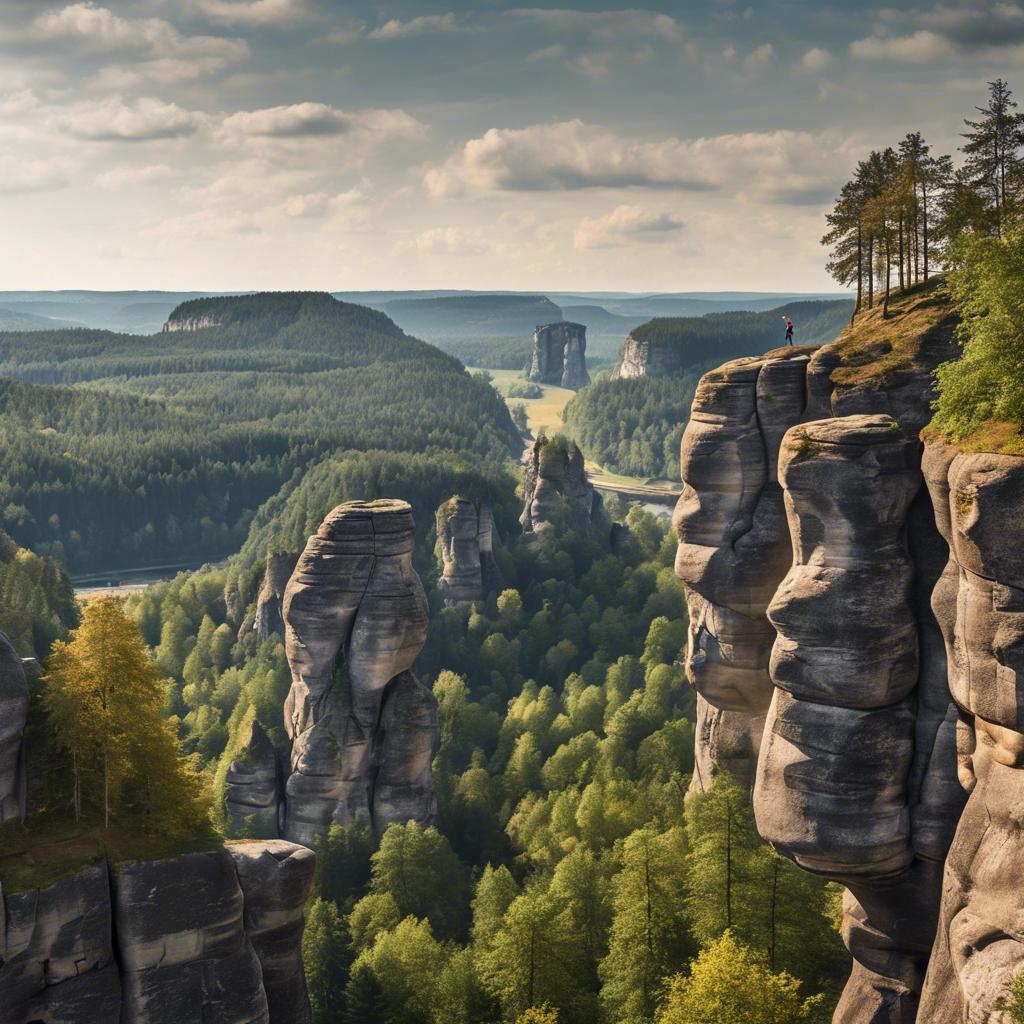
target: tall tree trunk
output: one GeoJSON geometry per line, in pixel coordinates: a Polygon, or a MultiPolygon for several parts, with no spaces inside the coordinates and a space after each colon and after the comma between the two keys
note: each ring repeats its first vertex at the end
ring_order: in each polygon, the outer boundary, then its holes
{"type": "Polygon", "coordinates": [[[899,270],[898,274],[899,278],[899,285],[901,292],[905,290],[904,260],[905,256],[904,249],[904,216],[901,210],[899,221],[899,270]]]}
{"type": "Polygon", "coordinates": [[[885,242],[885,265],[886,269],[885,284],[885,291],[883,305],[883,318],[888,318],[889,312],[889,305],[891,285],[891,264],[892,260],[891,245],[891,232],[887,230],[885,242]]]}
{"type": "Polygon", "coordinates": [[[922,230],[923,252],[923,276],[926,284],[929,279],[928,242],[928,228],[927,187],[922,185],[922,230]]]}
{"type": "Polygon", "coordinates": [[[854,318],[860,311],[862,306],[863,286],[863,250],[862,227],[860,220],[858,218],[857,231],[857,295],[854,313],[853,313],[854,318]]]}
{"type": "Polygon", "coordinates": [[[868,281],[868,298],[867,305],[869,309],[873,308],[874,288],[874,235],[869,233],[868,244],[867,279],[868,281]]]}

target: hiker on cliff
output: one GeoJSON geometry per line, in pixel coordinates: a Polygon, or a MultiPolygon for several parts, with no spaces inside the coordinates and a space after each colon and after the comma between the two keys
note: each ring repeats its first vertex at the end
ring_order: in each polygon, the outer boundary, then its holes
{"type": "Polygon", "coordinates": [[[793,345],[793,339],[794,325],[788,315],[782,315],[786,325],[785,341],[787,345],[793,345]]]}

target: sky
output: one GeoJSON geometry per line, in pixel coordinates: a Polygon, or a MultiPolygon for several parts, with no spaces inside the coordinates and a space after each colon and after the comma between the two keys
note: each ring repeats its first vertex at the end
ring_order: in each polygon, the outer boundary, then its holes
{"type": "Polygon", "coordinates": [[[451,288],[554,291],[831,290],[820,240],[830,202],[856,162],[870,150],[920,129],[936,151],[955,152],[963,117],[986,98],[986,82],[1000,75],[1024,91],[1024,2],[871,5],[858,2],[708,0],[615,7],[612,0],[540,8],[493,2],[336,2],[332,0],[149,0],[59,3],[1,0],[0,16],[0,290],[65,288],[198,290],[451,288]]]}

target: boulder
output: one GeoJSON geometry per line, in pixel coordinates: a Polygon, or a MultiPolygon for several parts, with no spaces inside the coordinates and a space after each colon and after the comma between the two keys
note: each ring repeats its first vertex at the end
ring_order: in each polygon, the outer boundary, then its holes
{"type": "Polygon", "coordinates": [[[234,836],[244,835],[264,839],[276,839],[280,831],[279,816],[282,792],[278,753],[261,724],[254,720],[248,736],[229,766],[226,779],[225,806],[228,834],[234,836]]]}
{"type": "Polygon", "coordinates": [[[533,345],[528,376],[532,382],[552,384],[577,391],[591,382],[586,367],[586,326],[564,321],[535,328],[533,336],[533,345]]]}
{"type": "Polygon", "coordinates": [[[584,457],[576,444],[560,436],[550,439],[541,436],[529,446],[524,456],[524,508],[520,520],[525,535],[538,534],[553,523],[561,523],[586,532],[601,518],[604,502],[587,478],[584,457]]]}
{"type": "Polygon", "coordinates": [[[330,513],[307,544],[285,592],[286,652],[293,679],[285,707],[285,726],[292,743],[291,772],[286,785],[286,838],[309,846],[332,822],[365,821],[381,831],[394,803],[405,801],[412,819],[431,821],[434,806],[432,785],[417,769],[407,791],[396,791],[388,780],[400,777],[402,767],[388,760],[406,751],[435,748],[437,740],[436,713],[428,713],[434,699],[409,672],[426,636],[427,606],[424,591],[411,563],[414,541],[411,507],[400,500],[343,503],[330,513]],[[422,709],[403,723],[402,742],[388,742],[386,724],[400,707],[422,709]],[[378,795],[378,776],[384,784],[378,795]]]}
{"type": "Polygon", "coordinates": [[[0,632],[0,823],[25,816],[24,793],[23,738],[29,707],[29,691],[23,662],[6,636],[0,632]]]}

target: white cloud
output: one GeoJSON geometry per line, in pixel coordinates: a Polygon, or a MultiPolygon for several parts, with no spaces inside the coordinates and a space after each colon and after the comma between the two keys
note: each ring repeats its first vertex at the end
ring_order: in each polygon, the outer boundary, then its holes
{"type": "Polygon", "coordinates": [[[412,248],[419,252],[433,255],[466,256],[482,255],[490,249],[488,241],[479,230],[454,227],[430,229],[421,233],[413,239],[412,248]]]}
{"type": "Polygon", "coordinates": [[[617,40],[627,36],[651,36],[670,41],[680,40],[682,33],[682,25],[677,19],[665,14],[639,9],[628,9],[593,12],[570,9],[546,8],[520,8],[506,12],[509,16],[530,20],[545,27],[575,36],[587,35],[610,40],[617,40]]]}
{"type": "Polygon", "coordinates": [[[65,186],[69,183],[68,169],[63,162],[44,160],[29,160],[5,154],[0,154],[0,194],[10,194],[47,191],[65,186]]]}
{"type": "Polygon", "coordinates": [[[805,52],[801,59],[801,65],[802,69],[809,72],[816,73],[823,71],[831,62],[832,56],[828,50],[818,47],[813,47],[805,52]]]}
{"type": "Polygon", "coordinates": [[[161,164],[136,167],[119,167],[99,173],[95,179],[96,185],[104,189],[115,190],[136,185],[145,185],[162,183],[173,177],[175,173],[171,167],[161,164]]]}
{"type": "Polygon", "coordinates": [[[453,12],[440,15],[429,15],[416,17],[406,21],[392,19],[367,33],[367,37],[374,40],[383,41],[398,39],[433,32],[450,33],[459,31],[463,29],[453,12]]]}
{"type": "Polygon", "coordinates": [[[134,142],[173,138],[193,134],[203,122],[203,116],[174,104],[147,97],[127,102],[118,95],[96,101],[83,101],[61,109],[54,117],[54,124],[69,135],[85,140],[134,142]]]}
{"type": "Polygon", "coordinates": [[[682,230],[685,226],[682,220],[667,212],[658,212],[634,205],[620,205],[608,214],[601,217],[583,219],[578,226],[575,235],[575,246],[579,249],[591,249],[615,247],[635,242],[663,241],[682,230]]]}
{"type": "Polygon", "coordinates": [[[227,116],[223,122],[223,129],[229,135],[260,138],[293,139],[354,135],[379,139],[394,137],[415,137],[423,134],[426,126],[402,110],[376,109],[351,112],[343,111],[323,103],[303,102],[293,104],[240,112],[227,116]]]}
{"type": "Polygon", "coordinates": [[[566,48],[560,44],[556,44],[538,49],[529,54],[527,58],[527,62],[533,62],[549,60],[562,60],[566,55],[566,48]]]}
{"type": "Polygon", "coordinates": [[[596,78],[606,77],[617,65],[625,63],[633,64],[650,62],[655,56],[653,48],[643,48],[629,52],[611,49],[585,53],[567,63],[570,68],[589,77],[596,78]]]}
{"type": "Polygon", "coordinates": [[[303,17],[306,13],[303,0],[192,0],[191,7],[214,22],[255,26],[269,25],[293,21],[303,17]]]}
{"type": "Polygon", "coordinates": [[[850,46],[850,53],[855,57],[871,60],[889,60],[922,63],[949,57],[953,55],[954,49],[950,41],[935,33],[927,30],[920,30],[906,36],[887,36],[879,35],[853,41],[850,46]]]}
{"type": "Polygon", "coordinates": [[[424,180],[428,193],[436,198],[500,192],[563,191],[597,188],[612,189],[637,188],[688,191],[731,190],[736,196],[755,201],[774,201],[794,205],[823,202],[841,181],[857,144],[853,140],[793,131],[757,132],[690,139],[670,138],[646,141],[620,137],[602,128],[578,120],[512,129],[493,129],[467,143],[443,165],[427,170],[424,180]]]}
{"type": "Polygon", "coordinates": [[[774,63],[777,55],[774,46],[768,42],[759,46],[746,56],[744,66],[749,73],[756,74],[766,69],[774,63]]]}

